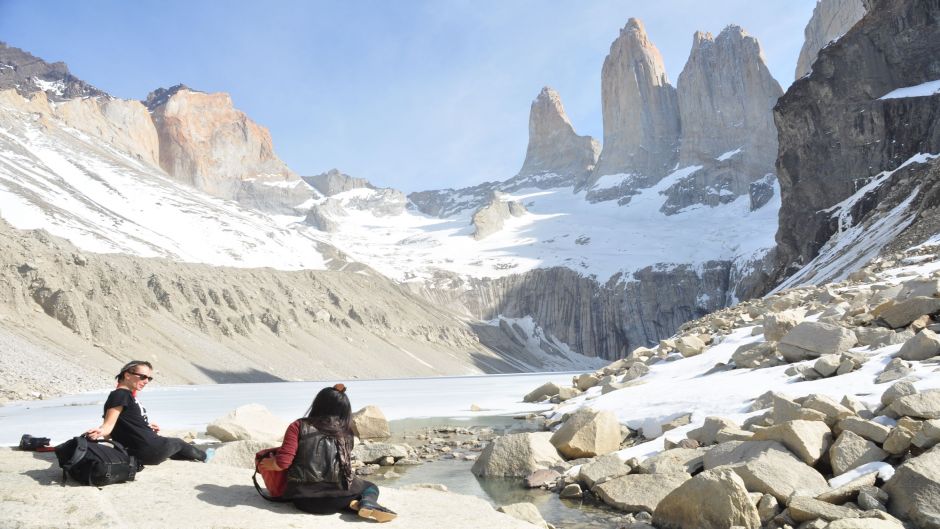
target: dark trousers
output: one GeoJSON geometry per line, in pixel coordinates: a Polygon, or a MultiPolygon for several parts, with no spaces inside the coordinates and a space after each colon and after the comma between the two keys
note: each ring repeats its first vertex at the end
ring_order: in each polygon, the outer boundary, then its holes
{"type": "Polygon", "coordinates": [[[156,465],[168,459],[196,461],[205,461],[206,457],[206,453],[198,448],[177,438],[160,438],[163,442],[154,444],[145,448],[136,450],[132,453],[137,457],[139,463],[146,465],[156,465]]]}
{"type": "Polygon", "coordinates": [[[296,507],[302,511],[314,514],[330,514],[349,509],[349,504],[354,500],[368,500],[373,502],[377,502],[379,490],[375,484],[365,481],[365,487],[361,493],[352,495],[332,497],[322,497],[296,498],[292,501],[296,507]]]}

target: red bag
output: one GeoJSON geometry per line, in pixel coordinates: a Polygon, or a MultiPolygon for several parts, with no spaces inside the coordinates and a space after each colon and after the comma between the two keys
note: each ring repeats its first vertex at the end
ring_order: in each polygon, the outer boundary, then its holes
{"type": "Polygon", "coordinates": [[[286,502],[291,500],[281,498],[285,492],[287,483],[287,469],[280,471],[263,470],[258,467],[263,459],[276,457],[278,448],[267,448],[256,453],[255,458],[255,472],[252,478],[256,489],[261,496],[270,501],[286,502]],[[260,473],[268,494],[264,493],[257,480],[257,475],[260,473]]]}

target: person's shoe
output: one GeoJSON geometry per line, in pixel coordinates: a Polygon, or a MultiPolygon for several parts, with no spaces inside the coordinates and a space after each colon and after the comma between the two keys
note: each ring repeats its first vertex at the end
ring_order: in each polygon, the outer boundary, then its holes
{"type": "Polygon", "coordinates": [[[215,448],[209,448],[204,452],[206,453],[206,457],[204,460],[205,463],[209,463],[210,460],[214,457],[215,453],[215,448]]]}
{"type": "Polygon", "coordinates": [[[357,512],[360,517],[373,520],[381,523],[391,521],[397,517],[397,513],[378,504],[370,500],[355,500],[350,503],[350,507],[357,512]]]}

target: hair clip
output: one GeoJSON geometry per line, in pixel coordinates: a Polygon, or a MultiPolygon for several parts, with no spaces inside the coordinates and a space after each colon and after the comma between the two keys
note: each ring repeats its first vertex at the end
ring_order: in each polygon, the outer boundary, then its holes
{"type": "Polygon", "coordinates": [[[345,393],[346,390],[346,386],[342,383],[338,383],[333,386],[333,389],[341,393],[345,393]]]}

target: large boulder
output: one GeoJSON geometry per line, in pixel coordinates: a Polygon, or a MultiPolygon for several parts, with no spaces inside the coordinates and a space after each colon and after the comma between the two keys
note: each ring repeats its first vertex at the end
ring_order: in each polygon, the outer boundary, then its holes
{"type": "Polygon", "coordinates": [[[911,521],[918,529],[940,529],[940,451],[934,450],[909,460],[897,468],[893,477],[886,482],[883,488],[891,496],[887,507],[891,513],[900,518],[911,521]]]}
{"type": "Polygon", "coordinates": [[[830,462],[835,475],[840,475],[864,464],[884,460],[889,454],[872,442],[850,431],[844,431],[832,445],[829,451],[830,462]]]}
{"type": "Polygon", "coordinates": [[[769,451],[776,451],[793,458],[792,454],[781,443],[774,441],[728,441],[719,444],[709,449],[705,454],[703,460],[704,468],[708,470],[722,466],[731,465],[741,465],[758,458],[769,451]]]}
{"type": "Polygon", "coordinates": [[[560,389],[558,385],[553,382],[547,382],[523,396],[523,401],[529,403],[543,400],[558,394],[560,389]]]}
{"type": "Polygon", "coordinates": [[[897,356],[905,360],[914,361],[926,360],[940,354],[940,336],[928,329],[923,329],[912,338],[905,343],[898,352],[897,356]]]}
{"type": "Polygon", "coordinates": [[[561,454],[570,459],[585,457],[594,457],[612,452],[620,448],[621,436],[621,429],[616,417],[611,411],[598,411],[588,408],[581,408],[566,420],[564,424],[550,437],[550,442],[561,454]]]}
{"type": "Polygon", "coordinates": [[[864,438],[879,444],[884,443],[891,431],[890,427],[878,423],[853,416],[854,417],[848,417],[840,421],[837,426],[840,431],[850,431],[864,438]]]}
{"type": "Polygon", "coordinates": [[[776,345],[772,342],[756,342],[739,346],[732,355],[731,359],[737,368],[758,368],[771,367],[777,365],[782,362],[778,359],[776,345]]]}
{"type": "Polygon", "coordinates": [[[802,322],[805,317],[805,310],[801,309],[791,309],[780,312],[767,314],[764,318],[763,329],[764,336],[767,341],[778,341],[788,332],[802,322]]]}
{"type": "Polygon", "coordinates": [[[788,509],[790,517],[795,521],[800,522],[806,522],[818,519],[829,521],[850,518],[859,518],[861,511],[848,507],[835,505],[809,497],[801,496],[795,496],[788,502],[788,509]]]}
{"type": "Polygon", "coordinates": [[[369,439],[386,438],[390,436],[389,424],[381,410],[378,407],[370,405],[363,408],[354,413],[352,417],[352,428],[355,435],[362,439],[369,439]]]}
{"type": "Polygon", "coordinates": [[[771,393],[771,399],[773,404],[772,413],[773,424],[780,424],[795,420],[826,421],[827,417],[824,413],[806,408],[784,395],[776,393],[771,393]]]}
{"type": "Polygon", "coordinates": [[[717,436],[720,431],[728,429],[732,429],[736,430],[740,427],[732,420],[720,417],[709,416],[705,418],[704,423],[701,427],[688,431],[687,438],[697,440],[702,446],[714,444],[717,440],[717,436]]]}
{"type": "Polygon", "coordinates": [[[551,433],[547,432],[537,432],[535,433],[521,433],[502,436],[487,445],[472,467],[472,472],[478,476],[503,476],[524,477],[539,469],[551,467],[563,461],[550,441],[551,433]]]}
{"type": "Polygon", "coordinates": [[[814,465],[826,453],[832,441],[832,434],[828,426],[824,422],[814,421],[796,420],[762,429],[755,432],[754,440],[772,440],[779,441],[808,465],[814,465]]]}
{"type": "Polygon", "coordinates": [[[271,444],[259,441],[236,441],[223,444],[215,448],[215,453],[208,463],[252,469],[255,469],[255,454],[259,451],[268,448],[272,448],[271,444]]]}
{"type": "Polygon", "coordinates": [[[890,409],[899,415],[925,419],[936,419],[940,418],[940,389],[933,389],[910,395],[903,396],[896,399],[891,404],[890,409]]]}
{"type": "Polygon", "coordinates": [[[369,442],[357,444],[354,448],[352,454],[353,458],[367,464],[382,462],[390,458],[397,460],[409,458],[411,452],[408,446],[398,444],[369,442]]]}
{"type": "Polygon", "coordinates": [[[223,442],[239,441],[246,440],[263,442],[271,446],[280,444],[289,423],[275,416],[261,404],[247,404],[236,409],[222,417],[218,418],[207,426],[207,433],[223,442]]]}
{"type": "Polygon", "coordinates": [[[900,397],[917,393],[917,390],[911,381],[903,380],[895,383],[882,393],[880,400],[884,406],[890,406],[896,399],[900,397]]]}
{"type": "Polygon", "coordinates": [[[894,328],[905,327],[915,320],[925,315],[930,315],[940,312],[940,298],[926,297],[918,296],[894,304],[880,311],[878,315],[889,327],[894,328]]]}
{"type": "Polygon", "coordinates": [[[690,335],[686,336],[682,336],[676,340],[676,348],[683,357],[687,357],[696,356],[702,353],[706,347],[706,343],[697,337],[697,336],[690,335]]]}
{"type": "Polygon", "coordinates": [[[606,481],[628,474],[632,471],[632,467],[626,463],[616,454],[608,454],[603,456],[597,457],[594,461],[582,465],[579,471],[578,477],[579,481],[584,482],[589,488],[606,481]]]}
{"type": "Polygon", "coordinates": [[[816,469],[799,460],[787,451],[769,450],[742,465],[732,466],[733,470],[740,476],[750,491],[773,495],[780,502],[784,504],[793,493],[802,495],[815,496],[830,489],[826,480],[816,469]]]}
{"type": "Polygon", "coordinates": [[[654,512],[653,523],[658,527],[665,529],[723,529],[734,526],[756,529],[762,527],[756,506],[752,502],[743,481],[731,469],[718,469],[703,472],[682,484],[660,501],[654,512]]]}
{"type": "Polygon", "coordinates": [[[593,490],[605,503],[625,512],[654,512],[659,503],[670,493],[691,477],[687,474],[629,474],[597,485],[593,490]]]}
{"type": "Polygon", "coordinates": [[[853,331],[837,325],[827,323],[804,321],[796,326],[782,337],[778,345],[779,352],[790,362],[794,362],[827,354],[840,354],[857,344],[857,339],[853,331]]]}
{"type": "Polygon", "coordinates": [[[639,472],[647,474],[668,474],[683,473],[694,474],[703,469],[704,454],[709,450],[702,448],[674,448],[669,450],[665,450],[641,462],[639,466],[639,472]]]}
{"type": "Polygon", "coordinates": [[[822,413],[826,416],[826,423],[831,425],[844,418],[854,416],[856,413],[826,395],[812,394],[805,399],[802,404],[803,408],[813,410],[822,413]]]}

